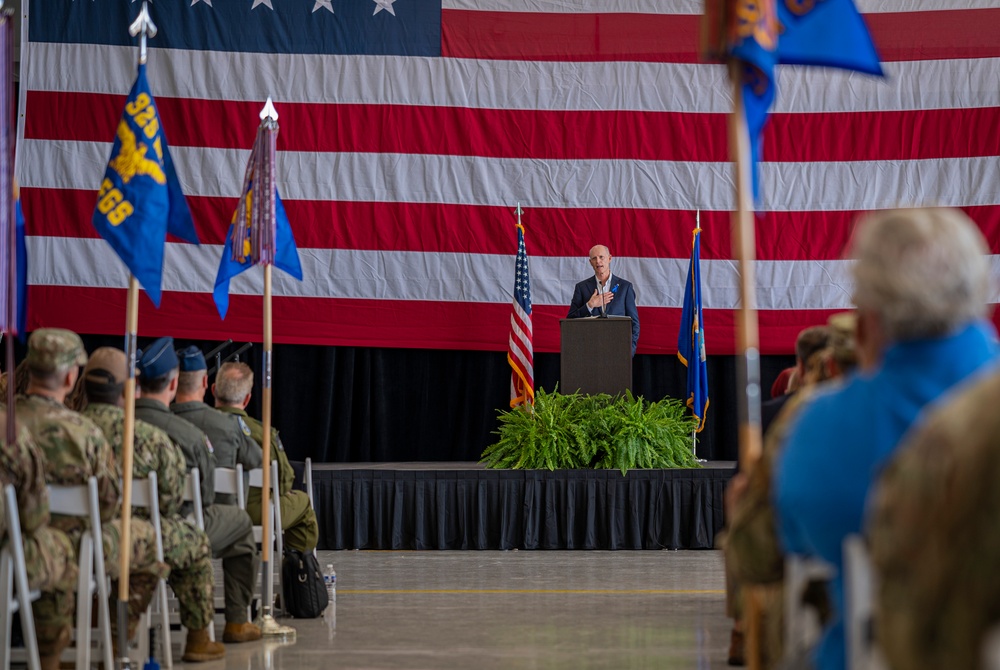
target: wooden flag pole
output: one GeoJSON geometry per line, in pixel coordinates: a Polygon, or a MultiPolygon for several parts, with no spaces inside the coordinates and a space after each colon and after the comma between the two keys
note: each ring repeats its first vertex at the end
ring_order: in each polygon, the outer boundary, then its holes
{"type": "MultiPolygon", "coordinates": [[[[730,115],[729,130],[730,154],[733,162],[736,202],[732,220],[733,251],[740,267],[740,305],[737,322],[737,345],[743,359],[738,366],[738,391],[740,424],[739,429],[740,470],[745,473],[749,472],[760,459],[762,448],[760,409],[759,332],[755,296],[755,240],[750,166],[749,135],[745,117],[742,113],[742,64],[734,59],[729,62],[729,72],[733,90],[734,109],[730,115]]],[[[762,667],[761,646],[761,605],[756,588],[744,588],[744,616],[746,648],[746,657],[750,670],[758,670],[762,667]]]]}
{"type": "MultiPolygon", "coordinates": [[[[272,299],[272,270],[276,249],[275,236],[260,234],[265,226],[261,226],[254,239],[258,245],[265,243],[268,249],[254,249],[254,261],[260,260],[264,270],[263,341],[262,417],[263,430],[262,453],[263,462],[261,522],[262,528],[261,592],[264,596],[260,626],[262,635],[288,638],[297,634],[294,628],[278,624],[272,615],[273,589],[270,566],[270,560],[281,560],[271,556],[272,539],[271,488],[271,440],[273,324],[272,299]]],[[[278,115],[269,96],[260,114],[261,127],[271,131],[267,135],[267,147],[257,146],[257,151],[266,150],[266,155],[259,159],[258,165],[264,166],[260,172],[254,174],[255,188],[266,194],[263,198],[255,198],[255,212],[259,220],[262,211],[267,211],[268,221],[258,221],[273,231],[276,225],[276,205],[277,195],[274,170],[277,124],[278,115]]]]}
{"type": "MultiPolygon", "coordinates": [[[[119,667],[123,670],[132,667],[128,652],[128,615],[130,563],[132,549],[131,526],[131,510],[135,417],[135,375],[139,285],[135,276],[130,272],[127,297],[125,342],[127,371],[124,393],[124,417],[122,459],[122,478],[121,531],[119,549],[120,560],[119,577],[119,596],[117,610],[119,667]]],[[[148,3],[144,0],[138,16],[128,29],[132,36],[139,36],[139,65],[145,64],[147,59],[147,38],[156,35],[157,29],[148,12],[148,3]]]]}
{"type": "Polygon", "coordinates": [[[262,592],[265,596],[264,614],[269,615],[270,605],[273,601],[273,583],[268,569],[272,542],[271,536],[272,528],[270,508],[270,469],[272,389],[272,264],[264,264],[263,347],[262,411],[263,435],[262,450],[263,454],[262,503],[261,517],[262,521],[262,592]]]}

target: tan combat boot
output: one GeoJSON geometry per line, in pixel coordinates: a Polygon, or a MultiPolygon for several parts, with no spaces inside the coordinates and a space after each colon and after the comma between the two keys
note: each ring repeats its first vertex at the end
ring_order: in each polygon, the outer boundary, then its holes
{"type": "Polygon", "coordinates": [[[199,630],[189,630],[187,634],[187,638],[182,660],[186,662],[202,662],[216,660],[223,658],[225,654],[225,648],[221,643],[210,640],[207,628],[199,630]]]}
{"type": "Polygon", "coordinates": [[[59,670],[60,666],[60,657],[62,652],[69,644],[71,640],[71,630],[68,626],[61,630],[57,639],[48,644],[39,644],[40,660],[40,666],[41,670],[59,670]]]}
{"type": "Polygon", "coordinates": [[[227,622],[225,626],[223,637],[223,641],[227,643],[237,643],[253,641],[261,638],[261,631],[259,627],[249,622],[241,623],[231,623],[227,622]]]}

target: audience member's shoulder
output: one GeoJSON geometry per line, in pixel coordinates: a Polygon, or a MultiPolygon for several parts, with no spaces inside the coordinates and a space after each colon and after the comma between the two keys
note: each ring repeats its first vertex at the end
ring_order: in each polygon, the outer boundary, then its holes
{"type": "Polygon", "coordinates": [[[919,423],[911,430],[905,439],[901,457],[911,453],[917,454],[923,452],[935,459],[945,458],[959,462],[963,462],[987,456],[995,450],[1000,457],[1000,452],[994,448],[1000,432],[1000,413],[996,408],[996,400],[1000,395],[1000,368],[992,365],[989,370],[977,375],[938,400],[919,423]]]}

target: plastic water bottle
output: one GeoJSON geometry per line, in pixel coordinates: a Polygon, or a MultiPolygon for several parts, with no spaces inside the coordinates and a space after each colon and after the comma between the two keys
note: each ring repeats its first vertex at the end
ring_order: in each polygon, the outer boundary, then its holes
{"type": "Polygon", "coordinates": [[[324,582],[327,590],[329,605],[327,606],[333,605],[336,601],[336,574],[332,564],[327,564],[325,573],[324,574],[324,582]]]}

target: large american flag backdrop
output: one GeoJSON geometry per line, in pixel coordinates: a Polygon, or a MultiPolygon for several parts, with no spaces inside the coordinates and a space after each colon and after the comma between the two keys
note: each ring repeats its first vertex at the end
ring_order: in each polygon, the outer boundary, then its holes
{"type": "MultiPolygon", "coordinates": [[[[606,243],[614,255],[613,271],[635,282],[642,325],[639,353],[673,353],[676,345],[695,210],[702,210],[702,278],[708,353],[731,353],[738,284],[729,228],[734,196],[726,143],[726,116],[732,105],[723,67],[698,62],[699,1],[684,0],[157,0],[150,8],[161,32],[151,41],[148,76],[203,245],[167,240],[161,309],[142,298],[140,336],[261,339],[262,277],[253,271],[233,282],[232,308],[223,323],[210,298],[214,276],[263,102],[271,95],[280,115],[278,181],[304,264],[304,282],[275,275],[275,340],[290,343],[505,351],[511,301],[516,202],[525,206],[524,224],[531,238],[535,351],[558,351],[558,319],[565,315],[574,284],[592,272],[586,259],[591,244],[606,243]]],[[[982,227],[996,255],[1000,246],[1000,14],[995,0],[863,0],[860,4],[884,62],[888,80],[824,69],[779,67],[777,104],[764,140],[761,215],[757,220],[757,291],[763,352],[788,352],[798,330],[850,305],[849,263],[842,258],[858,213],[910,203],[960,206],[982,227]]],[[[18,161],[30,254],[29,329],[51,324],[93,333],[123,332],[126,270],[89,224],[97,193],[138,53],[127,29],[140,4],[114,0],[25,0],[18,161]]]]}

